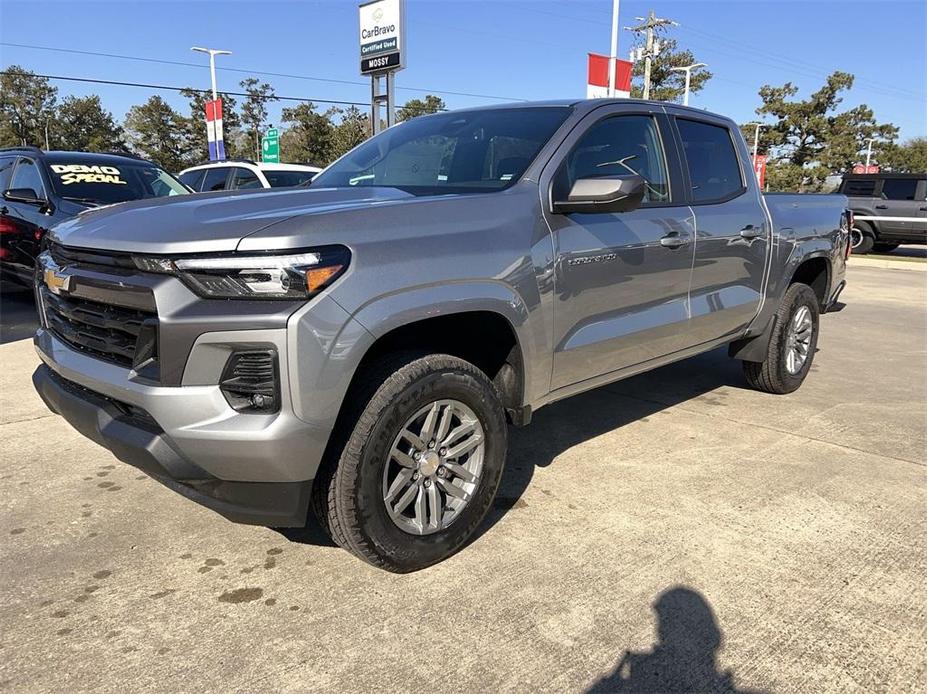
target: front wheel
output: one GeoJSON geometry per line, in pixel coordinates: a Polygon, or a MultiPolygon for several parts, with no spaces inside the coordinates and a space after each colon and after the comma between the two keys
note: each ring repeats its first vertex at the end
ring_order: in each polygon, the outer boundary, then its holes
{"type": "Polygon", "coordinates": [[[325,496],[314,507],[338,544],[368,562],[390,571],[402,573],[419,570],[449,557],[468,541],[491,506],[501,478],[507,447],[507,423],[496,390],[485,374],[470,363],[448,355],[437,354],[382,362],[362,375],[361,387],[356,393],[362,398],[369,395],[336,464],[316,484],[316,494],[325,496]]]}
{"type": "Polygon", "coordinates": [[[789,287],[782,299],[775,318],[776,323],[767,350],[766,359],[762,362],[743,362],[744,375],[752,387],[761,391],[777,394],[789,393],[798,389],[810,370],[816,349],[819,326],[819,305],[817,297],[808,285],[796,283],[789,287]]]}

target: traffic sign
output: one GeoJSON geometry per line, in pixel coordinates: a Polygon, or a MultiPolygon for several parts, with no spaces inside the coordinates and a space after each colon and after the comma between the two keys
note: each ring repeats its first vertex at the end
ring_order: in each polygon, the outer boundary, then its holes
{"type": "Polygon", "coordinates": [[[280,159],[279,140],[279,135],[278,130],[274,128],[269,128],[262,140],[261,158],[263,162],[272,163],[279,163],[280,159]]]}

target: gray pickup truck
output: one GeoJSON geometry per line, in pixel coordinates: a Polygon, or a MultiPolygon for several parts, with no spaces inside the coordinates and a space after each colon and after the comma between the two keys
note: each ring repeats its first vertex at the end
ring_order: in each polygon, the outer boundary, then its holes
{"type": "Polygon", "coordinates": [[[423,568],[456,552],[474,532],[492,503],[504,468],[508,425],[523,426],[545,404],[724,345],[743,363],[747,383],[773,394],[798,389],[815,358],[820,315],[833,306],[844,284],[850,225],[844,196],[761,196],[738,127],[731,120],[692,109],[654,102],[597,100],[544,102],[442,113],[405,122],[362,144],[322,172],[308,189],[211,194],[142,201],[88,212],[53,229],[35,282],[42,323],[34,342],[42,362],[32,380],[48,406],[85,435],[174,490],[236,521],[279,527],[303,526],[311,509],[336,543],[376,566],[400,573],[423,568]]]}

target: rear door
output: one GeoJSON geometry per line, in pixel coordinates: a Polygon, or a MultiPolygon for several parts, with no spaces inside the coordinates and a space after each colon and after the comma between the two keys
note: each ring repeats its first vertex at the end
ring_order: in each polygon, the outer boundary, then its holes
{"type": "Polygon", "coordinates": [[[918,226],[916,219],[923,202],[917,200],[919,181],[914,177],[886,177],[882,182],[880,200],[876,201],[875,208],[877,217],[884,218],[879,220],[880,230],[880,237],[904,239],[918,226]]]}
{"type": "Polygon", "coordinates": [[[554,346],[552,384],[553,390],[635,365],[679,350],[688,345],[688,292],[693,253],[692,215],[685,203],[674,140],[666,116],[648,105],[603,106],[590,113],[562,144],[541,176],[541,189],[549,199],[562,199],[576,180],[596,176],[639,173],[648,181],[643,205],[634,211],[552,214],[548,206],[545,211],[553,236],[555,263],[554,346]]]}
{"type": "Polygon", "coordinates": [[[231,167],[224,166],[212,167],[206,169],[206,174],[203,181],[201,189],[202,192],[213,192],[227,189],[228,179],[230,175],[231,167]]]}
{"type": "Polygon", "coordinates": [[[742,332],[757,314],[763,296],[763,283],[770,237],[770,228],[753,172],[747,165],[749,155],[741,138],[737,137],[727,120],[680,110],[674,119],[682,151],[689,201],[695,217],[696,234],[693,269],[690,290],[691,332],[698,344],[742,332]]]}

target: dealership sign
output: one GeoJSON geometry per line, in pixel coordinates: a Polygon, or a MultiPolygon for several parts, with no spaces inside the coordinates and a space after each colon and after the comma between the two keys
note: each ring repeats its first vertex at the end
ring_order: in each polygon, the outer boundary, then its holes
{"type": "Polygon", "coordinates": [[[361,74],[367,74],[392,71],[401,69],[405,66],[404,55],[404,14],[402,0],[374,0],[359,6],[359,36],[361,67],[361,74]]]}
{"type": "Polygon", "coordinates": [[[205,108],[209,157],[210,161],[223,160],[226,158],[224,144],[222,99],[220,97],[214,100],[207,100],[205,103],[205,108]]]}

